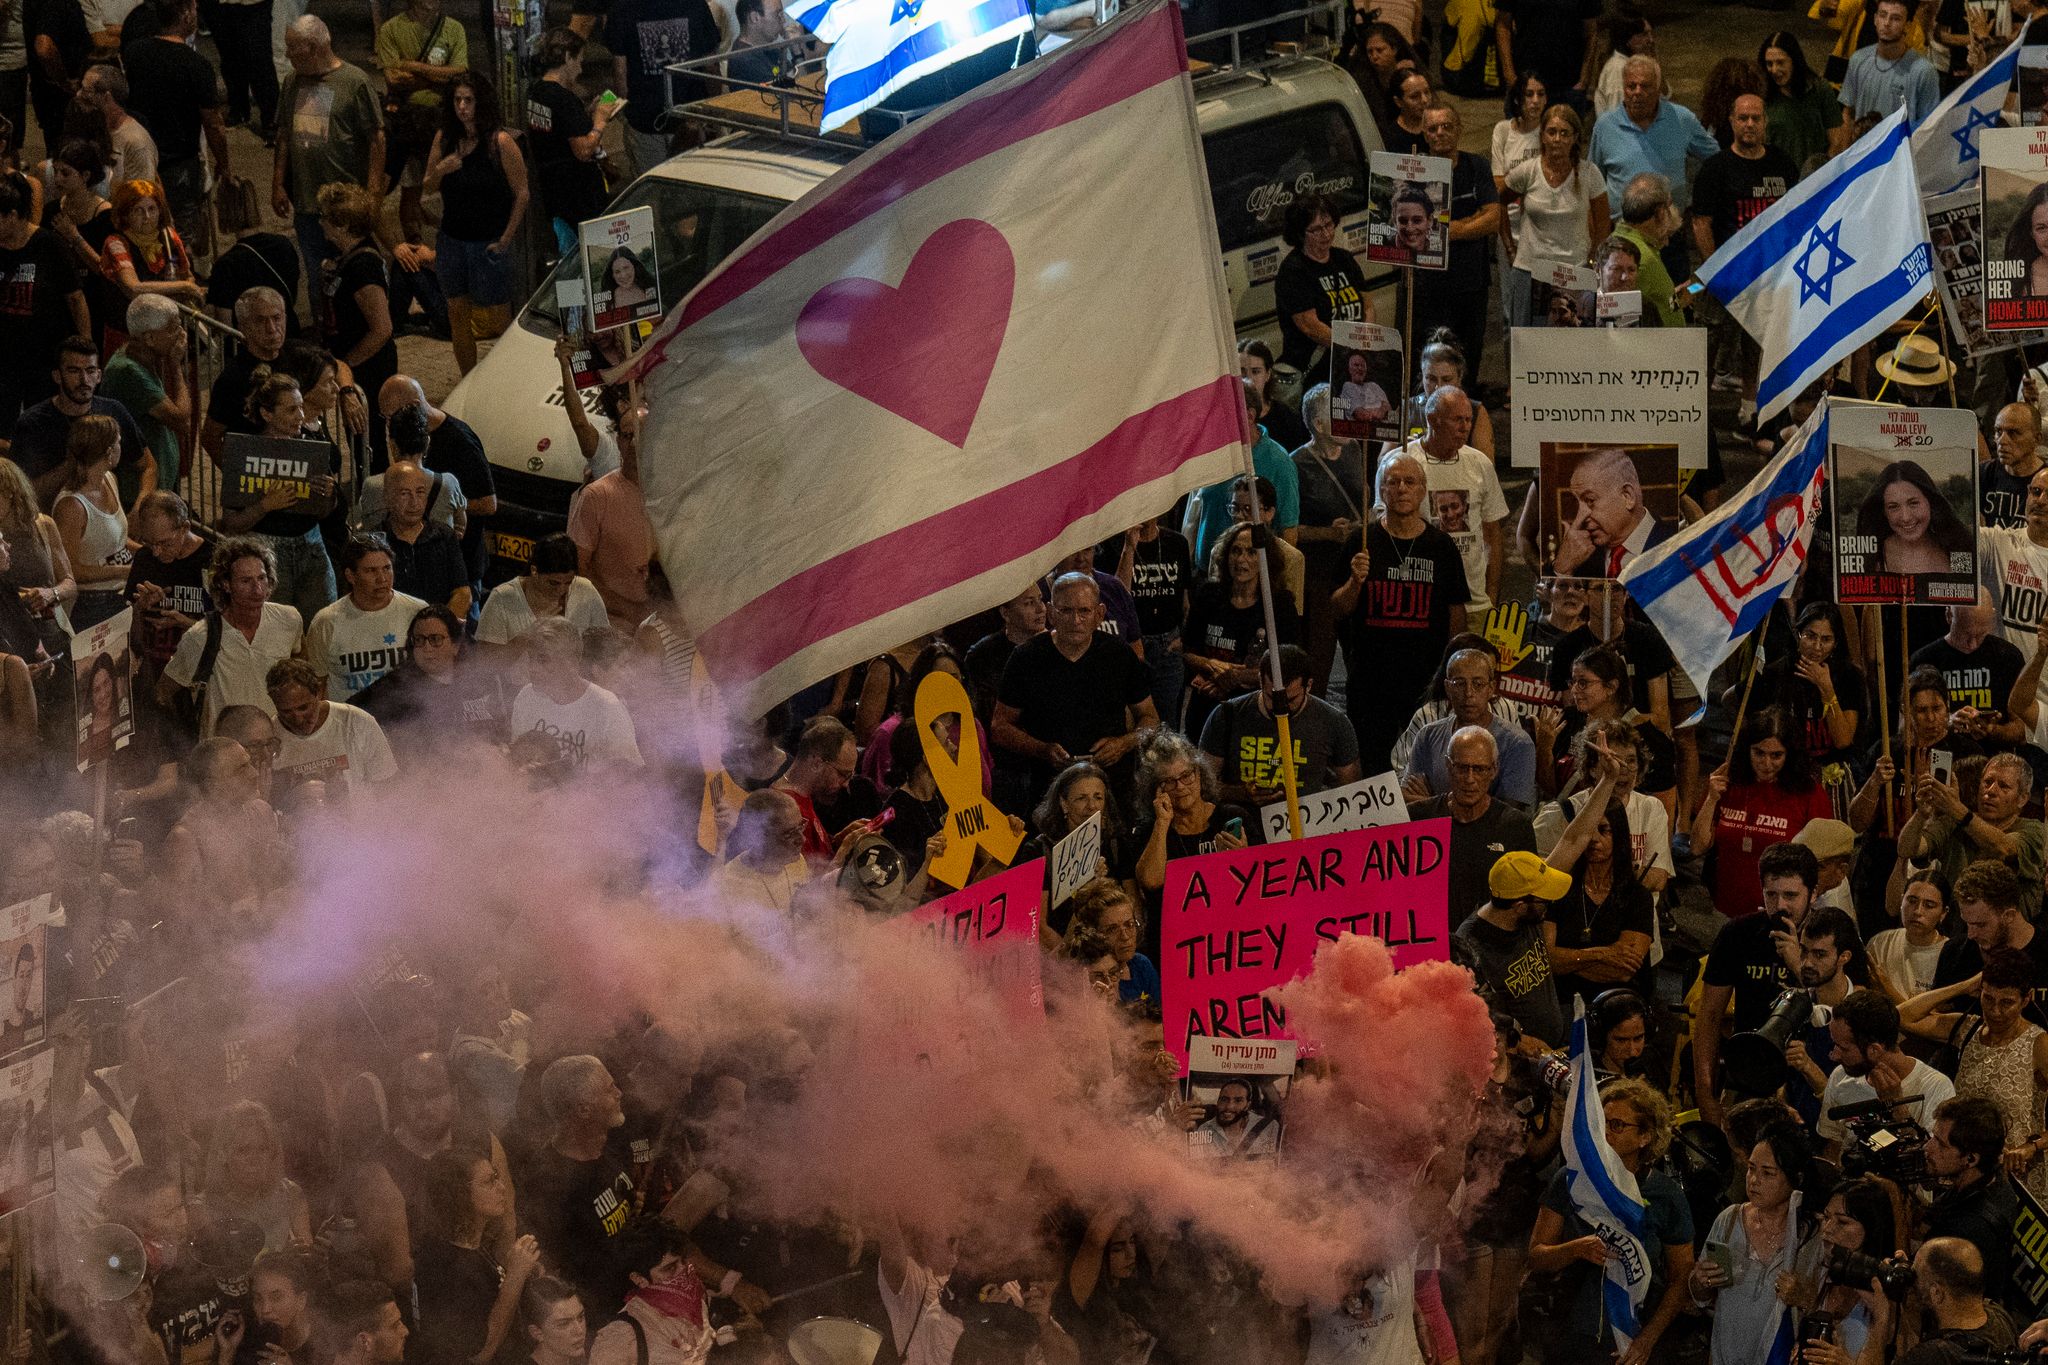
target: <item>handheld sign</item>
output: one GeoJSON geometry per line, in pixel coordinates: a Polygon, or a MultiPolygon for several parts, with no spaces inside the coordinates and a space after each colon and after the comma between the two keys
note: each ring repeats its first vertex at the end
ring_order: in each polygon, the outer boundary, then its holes
{"type": "Polygon", "coordinates": [[[1385,152],[1370,153],[1368,261],[1438,270],[1448,268],[1450,206],[1453,163],[1449,158],[1385,152]]]}
{"type": "Polygon", "coordinates": [[[905,919],[921,933],[966,955],[966,976],[988,993],[999,997],[1010,1012],[1025,1018],[1043,1016],[1043,993],[1038,939],[1044,872],[1043,860],[1030,861],[911,911],[905,919]]]}
{"type": "Polygon", "coordinates": [[[290,487],[296,499],[282,511],[323,517],[333,507],[333,494],[315,495],[311,480],[332,474],[332,447],[326,443],[228,432],[222,444],[221,506],[235,511],[254,506],[276,487],[290,487]]]}
{"type": "Polygon", "coordinates": [[[947,804],[946,824],[947,844],[944,853],[930,863],[930,877],[948,886],[961,887],[967,883],[976,848],[986,848],[997,861],[1007,863],[1015,854],[1023,839],[983,791],[980,741],[970,700],[959,678],[935,670],[920,683],[914,703],[914,717],[928,767],[947,804]],[[955,752],[949,752],[933,725],[948,714],[958,718],[958,740],[955,752]]]}
{"type": "Polygon", "coordinates": [[[1442,818],[1278,844],[1226,850],[1168,862],[1162,907],[1161,967],[1165,1044],[1186,1069],[1188,1039],[1199,1036],[1234,1038],[1291,1037],[1283,1010],[1264,993],[1310,971],[1316,948],[1349,932],[1379,938],[1386,944],[1396,968],[1449,959],[1448,868],[1451,820],[1442,818]]]}
{"type": "Polygon", "coordinates": [[[76,713],[76,765],[79,772],[111,759],[115,751],[128,746],[134,731],[132,687],[133,665],[130,637],[133,607],[75,636],[72,644],[76,713]]]}
{"type": "Polygon", "coordinates": [[[580,223],[578,229],[588,291],[587,302],[593,313],[593,330],[600,332],[648,319],[662,316],[653,207],[644,206],[580,223]]]}
{"type": "MultiPolygon", "coordinates": [[[[1312,795],[1300,796],[1303,838],[1328,834],[1380,827],[1407,821],[1407,810],[1397,774],[1392,771],[1312,795]]],[[[1286,804],[1283,800],[1260,808],[1260,817],[1269,844],[1289,839],[1290,826],[1286,804]]]]}
{"type": "Polygon", "coordinates": [[[1050,910],[1064,904],[1071,895],[1095,876],[1102,849],[1101,814],[1097,811],[1058,842],[1053,851],[1050,896],[1046,909],[1050,910]]]}
{"type": "Polygon", "coordinates": [[[1395,404],[1402,394],[1403,355],[1401,334],[1396,329],[1369,323],[1333,320],[1329,383],[1332,434],[1351,439],[1399,439],[1400,416],[1395,404]]]}

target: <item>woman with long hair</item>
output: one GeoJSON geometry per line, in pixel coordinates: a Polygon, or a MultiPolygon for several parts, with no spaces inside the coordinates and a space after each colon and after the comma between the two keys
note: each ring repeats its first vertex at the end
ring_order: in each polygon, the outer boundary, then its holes
{"type": "Polygon", "coordinates": [[[1668,809],[1675,809],[1676,755],[1672,740],[1634,707],[1628,663],[1618,648],[1604,644],[1583,652],[1570,663],[1562,711],[1540,710],[1534,732],[1539,789],[1552,796],[1587,785],[1586,738],[1601,722],[1618,721],[1631,726],[1649,761],[1637,785],[1641,791],[1664,799],[1668,809]]]}
{"type": "MultiPolygon", "coordinates": [[[[1053,852],[1061,841],[1092,817],[1099,817],[1101,844],[1096,875],[1128,885],[1133,876],[1127,836],[1128,828],[1105,771],[1089,759],[1076,760],[1057,774],[1031,816],[1034,832],[1014,862],[1045,857],[1049,884],[1053,852]]],[[[1072,912],[1070,905],[1051,907],[1041,919],[1041,938],[1049,950],[1064,933],[1072,912]]]]}
{"type": "MultiPolygon", "coordinates": [[[[1758,707],[1781,706],[1802,726],[1808,750],[1820,765],[1848,758],[1868,702],[1863,675],[1843,643],[1844,627],[1840,608],[1830,601],[1810,601],[1799,611],[1794,623],[1794,650],[1771,661],[1756,674],[1750,705],[1758,707]]],[[[1733,704],[1738,698],[1724,696],[1724,703],[1733,704]]]]}
{"type": "Polygon", "coordinates": [[[436,268],[448,305],[452,344],[460,373],[467,374],[477,363],[477,339],[498,337],[506,328],[511,297],[510,255],[530,197],[525,161],[510,133],[506,131],[495,86],[479,72],[464,72],[451,82],[442,106],[442,121],[426,157],[424,192],[442,195],[443,213],[436,239],[436,268]]]}
{"type": "Polygon", "coordinates": [[[417,1296],[419,1349],[426,1365],[491,1365],[512,1333],[522,1293],[540,1262],[538,1242],[530,1233],[513,1241],[502,1265],[483,1245],[486,1229],[509,1212],[508,1192],[491,1157],[462,1150],[436,1152],[426,1164],[425,1198],[414,1243],[414,1285],[417,1296]]]}
{"type": "MultiPolygon", "coordinates": [[[[1936,489],[1927,471],[1918,462],[1898,461],[1886,466],[1873,488],[1858,507],[1856,534],[1878,544],[1878,570],[1895,575],[1950,573],[1950,554],[1970,552],[1974,542],[1972,534],[1936,489]]],[[[2048,184],[2037,190],[2048,207],[2048,184]]],[[[2048,292],[2048,273],[2044,274],[2043,292],[2048,292]]],[[[2048,231],[2048,212],[2044,212],[2044,231],[2048,231]]],[[[2048,272],[2048,261],[2040,265],[2048,272]]]]}
{"type": "Polygon", "coordinates": [[[1589,1001],[1611,987],[1636,983],[1645,972],[1654,929],[1654,898],[1638,879],[1633,858],[1633,841],[1624,805],[1610,805],[1597,819],[1581,854],[1566,870],[1574,880],[1569,894],[1553,905],[1542,926],[1546,949],[1561,1002],[1577,996],[1589,1001]]]}
{"type": "Polygon", "coordinates": [[[1804,173],[1815,156],[1824,159],[1829,155],[1829,132],[1841,122],[1842,110],[1835,89],[1812,72],[1796,35],[1780,30],[1765,37],[1758,50],[1757,64],[1765,74],[1764,91],[1768,144],[1786,153],[1804,173]]]}
{"type": "Polygon", "coordinates": [[[1396,113],[1392,99],[1401,71],[1419,69],[1420,63],[1411,43],[1392,24],[1375,21],[1349,28],[1338,61],[1357,83],[1382,136],[1382,145],[1391,146],[1396,113]]]}
{"type": "MultiPolygon", "coordinates": [[[[335,570],[327,552],[319,518],[308,512],[287,510],[298,500],[291,484],[281,484],[245,509],[223,509],[219,527],[230,534],[250,532],[262,538],[271,548],[278,566],[271,599],[295,607],[308,625],[316,613],[336,598],[335,570]]],[[[245,417],[259,427],[259,434],[275,439],[307,440],[307,408],[300,381],[288,373],[272,372],[255,385],[247,399],[245,417]]],[[[333,496],[335,479],[329,474],[311,480],[314,496],[333,496]]]]}
{"type": "Polygon", "coordinates": [[[1532,270],[1547,262],[1582,263],[1590,258],[1594,243],[1605,239],[1612,225],[1605,180],[1598,168],[1585,157],[1586,133],[1580,116],[1566,104],[1552,104],[1542,115],[1538,156],[1521,164],[1508,177],[1502,198],[1512,211],[1519,207],[1519,226],[1508,250],[1512,264],[1507,282],[1512,325],[1532,325],[1532,270]]]}
{"type": "MultiPolygon", "coordinates": [[[[1504,191],[1508,175],[1519,166],[1540,154],[1539,134],[1542,116],[1550,102],[1550,95],[1541,77],[1532,70],[1524,69],[1504,92],[1502,117],[1492,129],[1490,165],[1494,175],[1497,194],[1504,191]]],[[[1515,225],[1504,220],[1504,234],[1511,235],[1515,225]]]]}
{"type": "MultiPolygon", "coordinates": [[[[1186,734],[1197,735],[1215,705],[1259,686],[1259,669],[1266,650],[1266,609],[1261,599],[1258,538],[1251,524],[1239,521],[1219,538],[1212,552],[1206,580],[1195,588],[1183,632],[1183,648],[1190,680],[1181,729],[1186,734]]],[[[1271,608],[1280,643],[1297,643],[1300,617],[1289,594],[1282,590],[1283,572],[1271,539],[1266,546],[1269,579],[1274,588],[1271,608]]]]}
{"type": "Polygon", "coordinates": [[[2027,197],[2004,238],[2003,260],[2025,262],[2027,266],[2024,287],[2018,292],[2028,296],[2048,295],[2048,182],[2036,185],[2027,197]]]}
{"type": "Polygon", "coordinates": [[[1931,867],[1908,873],[1898,903],[1899,926],[1880,931],[1867,940],[1867,953],[1873,984],[1897,1004],[1933,987],[1940,956],[1949,941],[1944,931],[1953,902],[1948,879],[1939,868],[1931,867]]]}
{"type": "MultiPolygon", "coordinates": [[[[398,371],[387,264],[374,236],[379,206],[378,200],[362,187],[344,184],[322,185],[318,197],[320,228],[338,255],[321,266],[319,312],[324,342],[335,357],[348,366],[355,383],[374,400],[384,380],[398,371]]],[[[370,423],[370,443],[381,464],[386,437],[383,423],[370,423]]]]}
{"type": "Polygon", "coordinates": [[[1695,1305],[1713,1310],[1710,1365],[1751,1365],[1766,1358],[1780,1321],[1780,1288],[1788,1275],[1811,1284],[1817,1278],[1822,1252],[1813,1200],[1824,1181],[1811,1137],[1789,1120],[1765,1131],[1751,1151],[1744,1178],[1746,1201],[1725,1207],[1708,1234],[1707,1244],[1728,1248],[1729,1266],[1711,1257],[1702,1258],[1691,1270],[1691,1292],[1695,1305]],[[1788,1206],[1796,1190],[1805,1200],[1793,1227],[1788,1206]]]}
{"type": "Polygon", "coordinates": [[[121,609],[133,550],[127,536],[128,522],[113,473],[121,451],[119,427],[110,416],[91,414],[74,420],[68,437],[65,463],[58,472],[51,513],[80,589],[71,611],[71,625],[78,631],[111,617],[121,609]]]}
{"type": "Polygon", "coordinates": [[[245,1100],[229,1105],[216,1122],[206,1164],[204,1192],[193,1208],[200,1231],[234,1218],[251,1222],[263,1230],[265,1251],[310,1248],[313,1238],[308,1201],[300,1186],[285,1174],[285,1157],[278,1130],[269,1109],[257,1101],[245,1100]]]}
{"type": "Polygon", "coordinates": [[[126,296],[103,274],[103,251],[108,238],[117,232],[114,209],[97,187],[105,181],[107,162],[104,150],[91,140],[67,137],[51,159],[51,210],[46,213],[45,224],[63,243],[80,271],[95,331],[103,331],[107,319],[123,316],[126,296]]]}
{"type": "Polygon", "coordinates": [[[2040,1136],[2048,1127],[2048,1034],[2024,1016],[2031,1001],[2037,971],[2030,953],[2009,947],[1985,951],[1980,974],[1914,996],[1897,1006],[1901,1027],[1919,1037],[1961,1050],[1953,1082],[1955,1097],[1988,1099],[2001,1110],[2007,1136],[2005,1173],[2024,1182],[2037,1200],[2048,1194],[2048,1167],[2039,1160],[2048,1143],[2040,1136]],[[1979,1009],[1975,1013],[1943,1010],[1950,1001],[1973,994],[1979,1009]]]}
{"type": "Polygon", "coordinates": [[[1709,775],[1706,790],[1690,830],[1694,851],[1715,853],[1714,904],[1732,919],[1757,912],[1758,864],[1765,848],[1804,828],[1809,821],[1833,817],[1833,806],[1825,789],[1818,781],[1799,726],[1782,708],[1771,707],[1750,715],[1740,735],[1740,745],[1724,764],[1709,775]]]}
{"type": "Polygon", "coordinates": [[[0,573],[0,589],[17,596],[37,622],[37,632],[47,646],[61,647],[68,638],[63,615],[77,598],[78,588],[61,533],[54,519],[40,510],[38,498],[26,474],[12,460],[0,460],[0,532],[10,543],[13,564],[0,573]]]}

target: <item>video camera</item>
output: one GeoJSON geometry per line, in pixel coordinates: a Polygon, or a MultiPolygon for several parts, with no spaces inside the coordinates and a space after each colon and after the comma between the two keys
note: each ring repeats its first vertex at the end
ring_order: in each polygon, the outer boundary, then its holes
{"type": "Polygon", "coordinates": [[[1874,1280],[1892,1302],[1903,1302],[1914,1287],[1915,1275],[1911,1267],[1845,1248],[1834,1248],[1827,1259],[1826,1268],[1830,1281],[1861,1290],[1874,1280]]]}
{"type": "Polygon", "coordinates": [[[1954,1357],[1955,1365],[2039,1365],[2048,1351],[2048,1345],[2038,1345],[2032,1347],[2016,1346],[2002,1350],[1971,1352],[1954,1357]]]}
{"type": "Polygon", "coordinates": [[[1893,1111],[1899,1103],[1915,1102],[1876,1100],[1837,1106],[1828,1111],[1828,1117],[1843,1123],[1848,1131],[1842,1149],[1840,1165],[1845,1178],[1874,1175],[1904,1186],[1923,1182],[1927,1174],[1924,1144],[1928,1134],[1914,1119],[1894,1117],[1893,1111]]]}

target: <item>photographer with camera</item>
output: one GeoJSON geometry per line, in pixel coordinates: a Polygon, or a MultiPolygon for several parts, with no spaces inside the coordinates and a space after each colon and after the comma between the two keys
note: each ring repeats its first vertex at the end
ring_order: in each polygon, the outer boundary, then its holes
{"type": "Polygon", "coordinates": [[[1883,1100],[1889,1105],[1881,1119],[1907,1119],[1923,1125],[1941,1104],[1957,1095],[1955,1084],[1943,1073],[1900,1050],[1901,1012],[1879,990],[1855,990],[1835,1008],[1829,1026],[1837,1064],[1825,1085],[1817,1129],[1830,1159],[1841,1160],[1844,1141],[1851,1131],[1835,1111],[1883,1100]]]}
{"type": "Polygon", "coordinates": [[[2010,949],[1992,949],[1984,955],[1984,969],[1975,977],[1917,995],[1900,1007],[1901,1019],[1915,1034],[1959,1049],[1955,1086],[1958,1096],[1987,1098],[2000,1109],[2009,1141],[2004,1156],[2005,1171],[2040,1197],[2048,1193],[2048,1168],[2039,1159],[2048,1139],[2042,1136],[2044,1094],[2048,1094],[2048,1033],[2026,1019],[2024,1009],[2031,1000],[2036,968],[2028,954],[2010,949]],[[1979,1014],[1938,1012],[1940,1006],[1975,991],[1979,1014]]]}
{"type": "Polygon", "coordinates": [[[1904,1262],[1888,1259],[1900,1254],[1898,1189],[1887,1181],[1867,1177],[1846,1181],[1831,1194],[1820,1217],[1820,1233],[1824,1254],[1821,1277],[1812,1296],[1799,1295],[1802,1365],[1882,1365],[1890,1348],[1896,1306],[1913,1288],[1913,1274],[1904,1262]]]}
{"type": "Polygon", "coordinates": [[[1979,1246],[1961,1238],[1934,1237],[1922,1245],[1913,1262],[1915,1285],[1933,1329],[1897,1358],[1897,1365],[1959,1365],[2007,1350],[2017,1343],[2017,1332],[2010,1316],[1994,1301],[1979,1246]]]}
{"type": "Polygon", "coordinates": [[[1753,1031],[1763,1022],[1782,990],[1793,984],[1801,954],[1798,932],[1808,914],[1818,877],[1818,862],[1809,848],[1784,842],[1765,849],[1758,862],[1763,912],[1734,919],[1718,932],[1703,971],[1699,1009],[1694,1018],[1692,1038],[1697,1103],[1701,1117],[1719,1129],[1725,1117],[1717,1073],[1724,1023],[1733,1003],[1733,1031],[1753,1031]]]}
{"type": "Polygon", "coordinates": [[[1939,1105],[1925,1148],[1927,1173],[1932,1179],[1936,1198],[1924,1218],[1923,1231],[1928,1239],[1957,1238],[1974,1244],[1981,1256],[1985,1292],[2002,1299],[2007,1288],[2017,1196],[2002,1170],[2006,1130],[1999,1109],[1986,1098],[1957,1098],[1939,1105]]]}

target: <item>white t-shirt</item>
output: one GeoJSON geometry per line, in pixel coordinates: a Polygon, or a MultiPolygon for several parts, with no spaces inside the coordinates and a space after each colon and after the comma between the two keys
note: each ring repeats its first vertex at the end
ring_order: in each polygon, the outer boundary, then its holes
{"type": "MultiPolygon", "coordinates": [[[[1997,608],[2000,635],[2030,659],[2036,647],[2035,630],[2048,605],[2048,550],[2029,541],[2025,527],[1978,527],[1980,584],[1991,593],[1997,608]]],[[[2038,744],[2048,732],[2048,672],[2044,674],[2038,695],[2043,702],[2043,724],[2037,725],[2034,738],[2038,744]]]]}
{"type": "Polygon", "coordinates": [[[1469,446],[1461,447],[1455,459],[1441,462],[1427,455],[1420,440],[1410,442],[1403,452],[1419,458],[1425,467],[1429,494],[1427,520],[1449,535],[1461,554],[1471,598],[1467,605],[1468,619],[1481,619],[1492,605],[1486,589],[1490,557],[1482,527],[1507,518],[1509,510],[1491,458],[1469,446]]]}
{"type": "MultiPolygon", "coordinates": [[[[1916,1058],[1901,1086],[1901,1097],[1920,1096],[1922,1102],[1916,1107],[1904,1105],[1894,1111],[1898,1116],[1911,1118],[1931,1130],[1935,1108],[1956,1095],[1953,1080],[1916,1058]]],[[[1822,1096],[1822,1109],[1815,1130],[1824,1141],[1840,1141],[1847,1135],[1844,1123],[1828,1116],[1835,1107],[1868,1102],[1879,1097],[1867,1079],[1851,1077],[1838,1065],[1829,1077],[1822,1096]]]]}
{"type": "Polygon", "coordinates": [[[531,684],[521,689],[512,706],[510,732],[514,738],[532,731],[542,731],[555,741],[562,755],[579,769],[592,760],[640,765],[642,761],[629,711],[614,693],[589,683],[582,694],[568,705],[557,703],[531,684]]]}
{"type": "Polygon", "coordinates": [[[371,783],[383,782],[394,776],[398,768],[379,724],[369,713],[346,703],[328,702],[326,720],[312,733],[301,737],[280,724],[278,730],[280,748],[274,763],[274,773],[283,785],[315,779],[324,781],[329,796],[351,797],[371,783]]]}
{"type": "MultiPolygon", "coordinates": [[[[492,589],[482,608],[477,633],[478,641],[493,644],[508,644],[522,636],[535,624],[536,618],[519,579],[505,580],[492,589]]],[[[609,619],[601,596],[591,581],[578,575],[572,582],[565,601],[564,616],[581,631],[608,627],[609,619]]]]}
{"type": "Polygon", "coordinates": [[[1599,169],[1590,161],[1581,160],[1575,174],[1567,177],[1562,184],[1553,188],[1542,173],[1540,158],[1522,163],[1506,178],[1509,188],[1522,194],[1520,225],[1516,235],[1517,263],[1526,271],[1532,262],[1552,261],[1582,264],[1589,260],[1592,249],[1589,218],[1591,202],[1606,195],[1606,183],[1599,169]]]}
{"type": "MultiPolygon", "coordinates": [[[[1503,119],[1496,122],[1492,131],[1490,164],[1493,174],[1504,182],[1517,166],[1540,155],[1540,128],[1526,132],[1519,130],[1512,119],[1503,119]]],[[[1507,207],[1509,233],[1519,232],[1521,207],[1517,204],[1507,207]]]]}
{"type": "MultiPolygon", "coordinates": [[[[457,481],[451,476],[433,472],[436,488],[430,491],[426,520],[455,530],[457,511],[466,508],[467,501],[457,481]]],[[[376,474],[365,479],[357,500],[351,511],[351,524],[358,530],[367,532],[380,529],[386,517],[383,489],[384,474],[376,474]]]]}
{"type": "Polygon", "coordinates": [[[885,1269],[878,1265],[878,1285],[889,1319],[893,1344],[904,1365],[949,1365],[964,1328],[964,1322],[941,1305],[941,1281],[927,1268],[913,1260],[906,1260],[903,1285],[892,1292],[885,1269]]]}
{"type": "Polygon", "coordinates": [[[1362,1286],[1338,1308],[1317,1313],[1310,1320],[1310,1343],[1302,1365],[1424,1365],[1415,1325],[1414,1266],[1405,1261],[1392,1270],[1365,1277],[1362,1286]]]}
{"type": "Polygon", "coordinates": [[[328,677],[328,699],[343,702],[404,662],[409,628],[414,616],[427,604],[405,593],[394,593],[390,603],[375,612],[364,611],[347,595],[317,611],[305,635],[305,656],[328,677]]]}
{"type": "MultiPolygon", "coordinates": [[[[302,619],[296,609],[283,603],[267,602],[253,641],[232,625],[223,621],[220,647],[208,685],[202,722],[203,735],[211,736],[217,716],[224,707],[235,704],[255,705],[274,718],[275,712],[264,683],[269,667],[298,652],[303,632],[302,619]]],[[[186,630],[164,671],[165,675],[180,686],[191,686],[205,649],[207,628],[203,619],[186,630]]]]}
{"type": "Polygon", "coordinates": [[[1933,988],[1935,972],[1945,940],[1939,937],[1932,943],[1919,949],[1908,943],[1905,928],[1886,929],[1872,937],[1867,945],[1872,964],[1883,972],[1892,985],[1910,996],[1933,988]]]}

